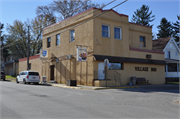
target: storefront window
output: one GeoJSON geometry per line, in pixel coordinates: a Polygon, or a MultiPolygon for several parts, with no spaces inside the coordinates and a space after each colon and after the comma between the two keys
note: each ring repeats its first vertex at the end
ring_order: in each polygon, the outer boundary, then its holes
{"type": "Polygon", "coordinates": [[[177,63],[169,63],[168,66],[168,72],[177,72],[177,63]]]}
{"type": "Polygon", "coordinates": [[[122,70],[122,63],[109,63],[108,68],[109,70],[113,69],[111,70],[122,70]]]}

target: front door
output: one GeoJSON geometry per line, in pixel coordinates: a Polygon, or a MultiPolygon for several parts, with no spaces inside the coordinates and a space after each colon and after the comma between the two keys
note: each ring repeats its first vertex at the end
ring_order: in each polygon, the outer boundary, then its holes
{"type": "Polygon", "coordinates": [[[98,79],[100,80],[104,80],[105,78],[104,64],[104,62],[99,62],[98,65],[98,79]]]}
{"type": "Polygon", "coordinates": [[[51,65],[50,68],[50,80],[54,80],[54,65],[51,65]]]}

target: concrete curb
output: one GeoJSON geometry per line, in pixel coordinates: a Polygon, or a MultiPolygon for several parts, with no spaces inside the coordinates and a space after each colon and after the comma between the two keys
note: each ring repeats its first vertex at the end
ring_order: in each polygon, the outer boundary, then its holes
{"type": "Polygon", "coordinates": [[[74,89],[90,90],[96,90],[109,89],[115,89],[128,88],[139,88],[139,86],[130,86],[116,87],[88,87],[84,86],[80,87],[68,86],[56,84],[48,84],[55,87],[69,88],[74,89]]]}

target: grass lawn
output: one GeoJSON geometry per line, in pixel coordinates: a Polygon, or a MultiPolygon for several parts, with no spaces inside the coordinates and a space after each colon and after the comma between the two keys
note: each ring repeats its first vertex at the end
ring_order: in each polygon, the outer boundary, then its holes
{"type": "Polygon", "coordinates": [[[167,82],[167,84],[178,84],[179,86],[179,82],[167,82]]]}
{"type": "Polygon", "coordinates": [[[13,77],[9,75],[6,75],[6,79],[16,79],[16,77],[13,77]]]}

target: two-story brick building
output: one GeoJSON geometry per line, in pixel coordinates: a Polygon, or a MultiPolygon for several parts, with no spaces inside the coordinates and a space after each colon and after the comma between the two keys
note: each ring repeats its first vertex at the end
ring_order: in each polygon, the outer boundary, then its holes
{"type": "Polygon", "coordinates": [[[132,23],[128,21],[128,15],[120,14],[112,10],[97,10],[97,8],[92,8],[83,12],[57,23],[45,28],[43,31],[43,50],[47,51],[49,57],[45,60],[42,60],[42,65],[36,66],[41,68],[40,74],[43,76],[47,76],[48,81],[50,80],[54,80],[60,83],[66,83],[66,80],[70,79],[77,80],[77,84],[86,85],[93,86],[91,85],[101,86],[105,86],[104,75],[104,59],[109,59],[108,74],[108,86],[121,85],[127,85],[129,82],[129,77],[135,76],[138,77],[143,77],[147,80],[152,84],[165,84],[165,76],[164,67],[165,63],[164,58],[164,53],[162,52],[152,50],[152,29],[153,28],[132,23]],[[87,48],[88,53],[86,62],[79,62],[76,57],[77,51],[77,47],[82,47],[87,48]],[[120,78],[116,79],[116,74],[120,74],[120,78]],[[67,58],[67,55],[71,55],[73,58],[67,58]],[[106,12],[100,16],[96,17],[95,16],[100,14],[106,12]]]}

